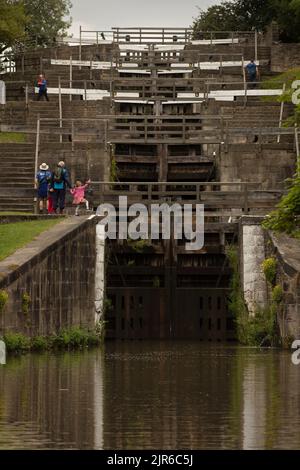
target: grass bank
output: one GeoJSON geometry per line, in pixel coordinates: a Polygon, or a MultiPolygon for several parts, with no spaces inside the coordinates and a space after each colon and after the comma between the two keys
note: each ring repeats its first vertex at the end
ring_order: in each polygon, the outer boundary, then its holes
{"type": "Polygon", "coordinates": [[[32,212],[16,211],[5,211],[1,212],[0,210],[0,217],[3,216],[23,216],[36,215],[32,212]]]}
{"type": "Polygon", "coordinates": [[[22,222],[18,222],[10,224],[6,224],[0,225],[0,261],[4,259],[15,252],[17,249],[21,248],[36,238],[40,234],[45,231],[51,228],[56,224],[61,222],[61,220],[55,219],[49,220],[30,221],[22,222]]]}
{"type": "Polygon", "coordinates": [[[79,327],[73,327],[69,329],[65,329],[58,333],[50,336],[38,336],[33,338],[29,338],[26,336],[19,333],[7,332],[2,338],[6,345],[7,351],[8,353],[17,354],[24,354],[30,352],[36,352],[34,351],[43,352],[53,350],[76,350],[85,349],[98,346],[102,343],[103,335],[103,329],[100,323],[95,329],[91,330],[79,327]]]}
{"type": "Polygon", "coordinates": [[[0,132],[0,143],[21,143],[26,142],[26,134],[22,133],[12,132],[0,132]]]}

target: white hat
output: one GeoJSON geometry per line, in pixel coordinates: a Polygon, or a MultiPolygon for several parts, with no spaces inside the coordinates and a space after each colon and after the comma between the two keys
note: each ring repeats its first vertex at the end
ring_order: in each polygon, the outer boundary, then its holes
{"type": "Polygon", "coordinates": [[[64,161],[60,161],[58,164],[59,167],[64,167],[65,166],[65,162],[64,161]]]}
{"type": "Polygon", "coordinates": [[[46,171],[50,168],[49,167],[46,163],[42,163],[39,168],[41,169],[39,170],[46,171]]]}

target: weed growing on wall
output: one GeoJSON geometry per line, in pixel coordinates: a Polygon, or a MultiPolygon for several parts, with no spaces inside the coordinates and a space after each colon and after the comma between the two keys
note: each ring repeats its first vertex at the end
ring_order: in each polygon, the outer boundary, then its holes
{"type": "Polygon", "coordinates": [[[277,262],[275,258],[271,257],[266,259],[265,259],[262,264],[262,268],[267,281],[272,285],[274,284],[276,277],[277,262]]]}
{"type": "Polygon", "coordinates": [[[31,299],[30,295],[26,292],[22,295],[22,313],[23,311],[24,315],[28,315],[30,309],[31,299]]]}
{"type": "Polygon", "coordinates": [[[6,305],[8,301],[9,297],[8,293],[6,291],[2,290],[0,290],[0,315],[3,312],[6,305]]]}

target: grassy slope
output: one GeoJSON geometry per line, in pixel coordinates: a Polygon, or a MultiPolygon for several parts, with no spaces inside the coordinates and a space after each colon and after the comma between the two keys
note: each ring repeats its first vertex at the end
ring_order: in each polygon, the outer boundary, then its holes
{"type": "Polygon", "coordinates": [[[22,133],[10,132],[0,132],[0,143],[21,143],[26,142],[26,135],[22,133]]]}
{"type": "Polygon", "coordinates": [[[13,253],[18,249],[24,246],[30,242],[41,233],[49,229],[61,221],[61,220],[56,219],[54,220],[28,221],[9,224],[0,225],[0,261],[13,253]]]}

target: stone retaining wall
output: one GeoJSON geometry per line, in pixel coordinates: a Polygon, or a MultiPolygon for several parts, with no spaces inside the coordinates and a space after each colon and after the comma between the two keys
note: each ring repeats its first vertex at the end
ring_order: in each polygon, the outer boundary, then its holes
{"type": "Polygon", "coordinates": [[[0,263],[0,290],[7,292],[9,296],[8,302],[0,314],[0,335],[8,331],[19,332],[32,337],[39,335],[50,335],[64,328],[75,326],[93,327],[95,323],[95,236],[96,232],[94,220],[81,217],[67,219],[41,235],[35,240],[0,263]]]}
{"type": "Polygon", "coordinates": [[[300,67],[300,44],[273,44],[271,50],[271,71],[280,73],[292,68],[300,67]]]}

